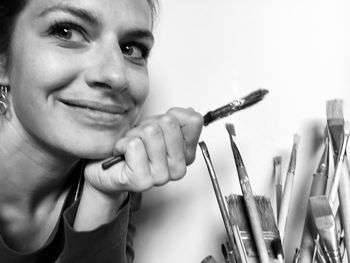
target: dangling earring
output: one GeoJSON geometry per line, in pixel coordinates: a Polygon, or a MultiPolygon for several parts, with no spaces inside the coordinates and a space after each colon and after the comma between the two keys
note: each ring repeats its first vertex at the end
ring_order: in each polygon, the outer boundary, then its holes
{"type": "Polygon", "coordinates": [[[8,98],[7,98],[9,86],[5,85],[0,85],[0,110],[2,114],[2,115],[6,115],[6,114],[8,110],[8,98]]]}

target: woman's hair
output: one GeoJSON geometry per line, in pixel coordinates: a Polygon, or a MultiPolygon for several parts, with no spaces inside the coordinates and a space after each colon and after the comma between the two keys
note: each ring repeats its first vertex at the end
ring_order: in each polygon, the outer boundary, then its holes
{"type": "MultiPolygon", "coordinates": [[[[7,54],[8,50],[9,50],[10,42],[15,23],[18,15],[22,11],[26,4],[28,0],[0,0],[0,54],[7,54]]],[[[158,0],[147,0],[148,3],[151,9],[152,19],[153,20],[157,13],[158,4],[158,0]]]]}

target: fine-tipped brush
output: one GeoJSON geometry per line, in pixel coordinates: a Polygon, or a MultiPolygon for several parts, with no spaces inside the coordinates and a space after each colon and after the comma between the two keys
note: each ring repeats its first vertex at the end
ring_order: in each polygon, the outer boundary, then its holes
{"type": "MultiPolygon", "coordinates": [[[[325,195],[326,191],[329,171],[329,142],[328,131],[329,130],[325,129],[325,144],[323,153],[318,165],[316,172],[313,174],[313,178],[310,190],[309,197],[320,195],[325,195]]],[[[306,263],[311,262],[313,254],[314,244],[314,240],[317,236],[317,232],[313,222],[309,204],[308,204],[303,233],[300,248],[301,249],[300,258],[301,262],[306,263]]]]}
{"type": "Polygon", "coordinates": [[[206,163],[211,180],[219,207],[224,223],[227,235],[230,253],[232,262],[236,262],[235,261],[233,254],[233,250],[235,246],[234,235],[233,231],[228,214],[224,201],[220,188],[216,175],[206,144],[203,141],[198,143],[201,149],[204,159],[206,163]]]}
{"type": "Polygon", "coordinates": [[[339,203],[340,207],[340,218],[342,223],[344,234],[345,245],[348,257],[350,259],[350,191],[349,193],[350,185],[350,175],[349,166],[346,164],[347,173],[341,168],[346,154],[346,149],[349,137],[349,123],[344,121],[343,110],[343,101],[339,99],[327,101],[326,108],[327,122],[334,152],[334,156],[336,167],[333,181],[336,185],[331,189],[329,196],[333,211],[333,212],[337,211],[333,204],[335,198],[335,194],[338,190],[339,203]]]}
{"type": "Polygon", "coordinates": [[[310,206],[314,221],[316,227],[320,237],[320,239],[324,244],[326,248],[326,252],[327,256],[331,259],[331,262],[341,263],[341,257],[338,242],[336,225],[332,210],[328,200],[326,196],[315,196],[310,198],[310,206]]]}
{"type": "Polygon", "coordinates": [[[265,263],[269,263],[269,258],[265,242],[263,236],[261,224],[257,208],[255,201],[253,192],[251,187],[249,178],[240,153],[237,147],[236,143],[236,139],[234,127],[232,124],[226,124],[226,128],[229,135],[232,150],[234,157],[238,175],[241,188],[244,200],[247,210],[247,212],[252,231],[253,236],[260,260],[260,262],[265,263]]]}
{"type": "Polygon", "coordinates": [[[282,195],[283,191],[282,180],[282,156],[278,156],[273,158],[274,168],[274,177],[276,181],[276,201],[277,221],[278,219],[280,210],[282,195]]]}
{"type": "MultiPolygon", "coordinates": [[[[228,116],[234,113],[249,107],[255,104],[263,99],[268,92],[268,90],[264,89],[258,89],[239,99],[234,100],[231,102],[217,109],[210,111],[203,116],[203,125],[206,126],[213,122],[217,120],[228,116]]],[[[116,155],[118,156],[113,156],[105,160],[101,165],[103,170],[105,170],[118,163],[125,160],[124,155],[116,155]]]]}
{"type": "Polygon", "coordinates": [[[280,210],[278,223],[278,227],[282,241],[283,243],[285,231],[290,205],[291,198],[293,189],[293,184],[296,166],[297,152],[298,147],[300,139],[299,135],[295,134],[294,137],[293,145],[288,169],[285,181],[284,189],[282,198],[280,210]]]}

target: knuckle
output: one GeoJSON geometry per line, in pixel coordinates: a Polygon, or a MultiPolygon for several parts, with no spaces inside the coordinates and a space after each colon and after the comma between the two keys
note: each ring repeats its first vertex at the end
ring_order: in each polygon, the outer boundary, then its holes
{"type": "Polygon", "coordinates": [[[202,126],[203,124],[203,116],[199,113],[193,110],[193,112],[191,116],[191,121],[197,126],[202,126]]]}
{"type": "Polygon", "coordinates": [[[167,114],[164,115],[160,118],[162,123],[163,123],[168,126],[172,127],[176,127],[178,125],[178,121],[174,116],[167,114]]]}
{"type": "Polygon", "coordinates": [[[155,123],[151,123],[153,124],[147,124],[144,128],[144,132],[147,137],[154,137],[162,135],[162,131],[161,127],[157,124],[155,123]]]}
{"type": "Polygon", "coordinates": [[[135,137],[137,138],[134,138],[130,140],[129,141],[126,148],[127,148],[127,151],[134,151],[140,149],[140,147],[143,147],[143,143],[141,139],[142,138],[135,137]]]}

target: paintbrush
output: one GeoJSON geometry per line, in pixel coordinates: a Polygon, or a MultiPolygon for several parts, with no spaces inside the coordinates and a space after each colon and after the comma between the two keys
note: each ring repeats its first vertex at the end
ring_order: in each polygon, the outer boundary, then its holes
{"type": "Polygon", "coordinates": [[[268,92],[268,90],[264,89],[259,89],[237,100],[233,100],[233,101],[213,111],[210,111],[204,115],[203,120],[204,118],[204,126],[206,126],[211,123],[217,120],[228,116],[236,112],[246,108],[253,105],[258,102],[262,100],[268,92]]]}
{"type": "Polygon", "coordinates": [[[295,134],[294,137],[292,150],[288,169],[285,181],[284,189],[282,198],[278,222],[278,227],[282,241],[283,243],[285,230],[286,227],[289,210],[292,193],[293,188],[293,184],[296,166],[297,152],[298,147],[300,139],[299,135],[295,134]]]}
{"type": "MultiPolygon", "coordinates": [[[[247,263],[249,262],[247,254],[245,247],[240,231],[238,224],[238,220],[236,216],[233,212],[232,209],[228,209],[230,218],[231,220],[231,224],[233,228],[235,240],[235,244],[236,244],[239,255],[239,257],[242,263],[247,263]]],[[[227,204],[229,203],[229,199],[227,196],[226,198],[226,202],[227,204]]]]}
{"type": "Polygon", "coordinates": [[[274,177],[276,181],[276,202],[277,220],[278,220],[280,209],[281,202],[283,189],[282,182],[282,156],[278,156],[273,158],[274,170],[274,177]]]}
{"type": "MultiPolygon", "coordinates": [[[[343,135],[341,139],[340,150],[337,155],[336,160],[336,166],[331,188],[329,194],[329,200],[333,208],[335,204],[334,203],[336,198],[336,194],[339,186],[339,192],[342,188],[344,182],[347,185],[346,179],[342,179],[348,177],[345,173],[343,177],[341,173],[342,171],[342,165],[344,161],[345,155],[346,150],[349,139],[350,126],[350,122],[345,122],[344,127],[344,131],[343,135]]],[[[339,195],[340,202],[344,201],[342,200],[341,200],[339,195]]]]}
{"type": "Polygon", "coordinates": [[[259,219],[259,216],[249,178],[240,153],[237,147],[234,126],[231,124],[226,124],[226,128],[229,135],[232,150],[234,157],[238,175],[241,188],[243,195],[244,200],[247,210],[247,212],[253,235],[256,247],[258,252],[259,258],[261,263],[269,262],[269,258],[265,242],[263,237],[261,223],[259,219]]]}
{"type": "MultiPolygon", "coordinates": [[[[263,238],[269,255],[270,261],[276,261],[277,258],[278,262],[283,261],[283,250],[272,208],[271,203],[265,196],[254,196],[255,202],[258,212],[258,219],[261,224],[263,238]]],[[[245,250],[249,260],[246,262],[260,262],[252,232],[252,228],[248,219],[248,213],[243,196],[234,194],[227,197],[228,210],[231,218],[235,218],[235,220],[241,236],[245,250]]]]}
{"type": "Polygon", "coordinates": [[[326,196],[315,196],[310,198],[310,209],[313,216],[314,222],[320,237],[320,239],[324,244],[326,249],[327,249],[326,253],[332,261],[330,262],[334,262],[341,263],[341,257],[339,248],[338,243],[337,233],[335,221],[330,204],[326,196]]]}
{"type": "Polygon", "coordinates": [[[208,149],[205,143],[203,141],[198,143],[201,149],[204,159],[206,163],[211,180],[214,190],[219,207],[224,223],[228,239],[229,249],[229,253],[231,257],[231,262],[235,262],[235,260],[233,256],[233,251],[235,246],[234,235],[233,231],[228,214],[224,201],[218,181],[216,175],[210,156],[208,149]]]}
{"type": "MultiPolygon", "coordinates": [[[[309,197],[320,195],[325,195],[326,191],[329,171],[329,142],[328,131],[329,130],[325,129],[325,143],[323,152],[316,171],[313,175],[313,178],[310,190],[309,197]]],[[[313,223],[309,204],[308,204],[304,226],[303,233],[301,241],[300,250],[301,250],[300,255],[300,260],[304,263],[311,262],[313,257],[312,253],[314,248],[314,240],[317,236],[317,232],[313,223]]]]}
{"type": "Polygon", "coordinates": [[[349,137],[349,123],[344,121],[343,110],[343,101],[340,99],[336,99],[327,101],[326,106],[327,123],[329,130],[334,153],[334,157],[336,165],[332,188],[329,195],[329,198],[334,214],[337,208],[333,204],[337,190],[338,190],[339,203],[340,207],[340,217],[343,228],[345,245],[348,257],[350,257],[350,191],[349,193],[350,185],[350,173],[349,166],[346,164],[347,174],[342,169],[342,164],[345,158],[347,145],[349,137]]]}
{"type": "MultiPolygon", "coordinates": [[[[203,125],[206,126],[213,122],[217,120],[228,116],[238,111],[242,110],[251,106],[262,100],[269,91],[265,89],[258,89],[241,98],[242,99],[235,100],[217,109],[210,111],[203,116],[203,125]]],[[[118,156],[113,156],[107,159],[103,162],[101,166],[105,170],[109,168],[115,164],[125,160],[124,155],[116,155],[118,156]]]]}

